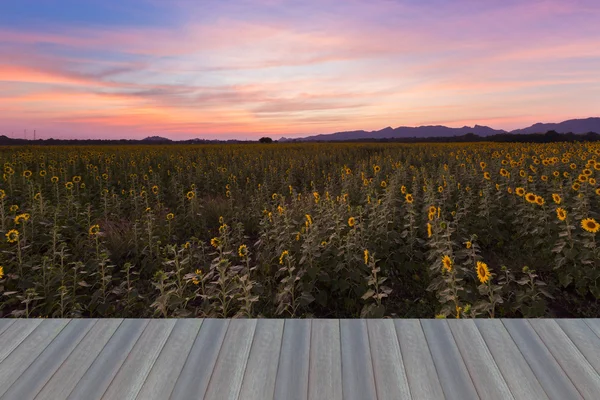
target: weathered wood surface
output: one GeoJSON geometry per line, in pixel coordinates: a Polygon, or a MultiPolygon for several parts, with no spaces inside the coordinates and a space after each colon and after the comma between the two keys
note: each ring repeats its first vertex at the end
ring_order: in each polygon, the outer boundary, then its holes
{"type": "Polygon", "coordinates": [[[0,320],[0,400],[54,399],[152,400],[165,399],[300,399],[304,400],[323,399],[596,399],[600,398],[600,319],[478,320],[354,320],[190,319],[168,320],[122,319],[37,320],[0,320]]]}

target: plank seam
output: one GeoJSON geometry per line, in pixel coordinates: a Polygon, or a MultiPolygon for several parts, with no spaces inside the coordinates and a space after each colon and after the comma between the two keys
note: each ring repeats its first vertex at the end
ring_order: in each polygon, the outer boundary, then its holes
{"type": "Polygon", "coordinates": [[[313,328],[312,319],[310,319],[310,333],[309,337],[308,356],[308,368],[307,391],[307,397],[310,396],[310,383],[311,369],[310,371],[311,365],[312,352],[313,334],[313,328]]]}
{"type": "MultiPolygon", "coordinates": [[[[85,334],[77,343],[70,352],[47,380],[41,388],[37,392],[34,397],[38,395],[52,378],[58,371],[66,361],[68,358],[91,331],[95,327],[98,322],[98,320],[91,326],[85,334]]],[[[60,334],[67,326],[73,322],[72,318],[69,323],[64,326],[61,330],[55,337],[46,347],[43,351],[39,353],[30,365],[23,371],[19,377],[25,374],[44,352],[60,334]]],[[[17,379],[8,388],[5,393],[19,380],[17,379]]],[[[0,398],[4,398],[4,394],[0,398]]]]}
{"type": "Polygon", "coordinates": [[[600,336],[596,331],[586,320],[587,319],[583,319],[584,322],[596,336],[600,339],[600,336]]]}
{"type": "Polygon", "coordinates": [[[204,323],[205,319],[202,319],[201,324],[191,345],[188,352],[187,353],[185,362],[184,362],[179,374],[176,379],[172,389],[171,390],[168,399],[170,400],[177,384],[178,383],[181,376],[181,372],[184,371],[185,368],[188,363],[189,358],[191,351],[192,350],[201,330],[204,323]]]}
{"type": "Polygon", "coordinates": [[[279,356],[278,358],[278,362],[276,371],[275,382],[272,400],[274,400],[277,387],[277,379],[279,375],[280,370],[279,369],[280,364],[282,355],[282,350],[283,342],[285,335],[285,330],[287,325],[287,320],[284,320],[284,323],[282,331],[279,356]]]}
{"type": "MultiPolygon", "coordinates": [[[[565,331],[561,324],[556,321],[555,320],[555,324],[559,327],[560,330],[564,332],[566,336],[567,336],[579,351],[584,358],[590,365],[596,373],[600,375],[600,371],[597,370],[590,362],[590,360],[586,357],[584,352],[571,337],[568,333],[569,332],[565,331]]],[[[588,328],[589,330],[589,325],[585,324],[588,328]]],[[[592,332],[593,334],[593,330],[590,329],[592,332]]]]}
{"type": "MultiPolygon", "coordinates": [[[[447,323],[453,339],[460,355],[466,368],[473,385],[478,396],[481,398],[481,396],[475,384],[475,379],[473,378],[471,370],[462,353],[461,349],[456,340],[455,334],[450,324],[447,323]]],[[[515,398],[502,373],[486,343],[473,321],[473,323],[477,332],[482,339],[488,353],[491,357],[494,362],[496,368],[500,374],[503,380],[513,399],[515,398]]]]}
{"type": "Polygon", "coordinates": [[[409,394],[409,398],[411,399],[413,398],[411,389],[410,384],[408,378],[407,370],[405,362],[405,358],[403,354],[402,353],[402,347],[400,343],[400,340],[398,336],[396,327],[393,320],[392,321],[392,325],[395,338],[398,345],[398,349],[400,356],[402,364],[406,386],[409,394]]]}
{"type": "Polygon", "coordinates": [[[339,319],[337,320],[338,324],[338,329],[339,335],[338,335],[340,350],[340,367],[341,381],[342,395],[342,399],[345,398],[344,393],[344,387],[343,376],[344,378],[343,369],[343,364],[344,366],[343,359],[342,338],[342,333],[341,320],[339,319]]]}
{"type": "MultiPolygon", "coordinates": [[[[559,366],[560,368],[575,388],[581,397],[581,398],[585,399],[585,397],[581,391],[579,389],[576,384],[569,375],[555,355],[552,352],[541,336],[537,331],[533,325],[527,320],[525,319],[525,323],[528,324],[535,333],[545,347],[559,366]]],[[[568,336],[567,334],[567,339],[572,342],[568,336]]],[[[575,347],[578,351],[577,347],[575,345],[575,347]]],[[[594,370],[593,367],[592,370],[594,370]]]]}
{"type": "Polygon", "coordinates": [[[209,379],[204,392],[202,396],[203,399],[206,395],[210,386],[215,371],[215,367],[217,366],[219,359],[221,355],[221,351],[226,340],[231,324],[231,320],[227,320],[227,327],[222,340],[219,347],[219,350],[215,359],[209,379]]]}
{"type": "Polygon", "coordinates": [[[445,400],[448,396],[446,394],[440,378],[438,369],[434,358],[428,341],[427,336],[424,331],[422,324],[421,319],[418,319],[419,325],[421,328],[421,333],[422,333],[428,348],[430,357],[438,378],[439,385],[442,390],[445,400]]]}
{"type": "MultiPolygon", "coordinates": [[[[20,347],[22,343],[42,325],[43,321],[42,320],[39,324],[20,340],[18,344],[2,359],[0,359],[0,363],[1,363],[7,358],[15,351],[20,347]]],[[[29,321],[26,322],[29,323],[29,321]]]]}
{"type": "Polygon", "coordinates": [[[379,397],[377,385],[375,377],[374,363],[373,356],[371,349],[371,341],[370,334],[368,326],[368,321],[364,319],[364,329],[366,330],[367,334],[368,346],[369,354],[369,358],[371,362],[371,368],[373,380],[373,384],[375,391],[375,395],[378,400],[380,398],[379,397]]]}
{"type": "Polygon", "coordinates": [[[126,357],[121,364],[114,375],[113,376],[110,382],[106,387],[101,396],[100,399],[102,399],[117,376],[130,357],[133,350],[148,327],[150,322],[149,320],[146,320],[146,324],[144,328],[140,334],[136,339],[134,344],[131,348],[126,357]]]}

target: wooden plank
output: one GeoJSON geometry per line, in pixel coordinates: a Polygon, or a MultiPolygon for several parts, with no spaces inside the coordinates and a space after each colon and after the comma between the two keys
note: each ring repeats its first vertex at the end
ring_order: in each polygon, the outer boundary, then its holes
{"type": "Polygon", "coordinates": [[[410,391],[401,353],[399,343],[394,324],[392,320],[380,320],[372,319],[367,321],[369,340],[374,373],[377,396],[379,400],[390,399],[411,399],[410,391]]]}
{"type": "Polygon", "coordinates": [[[4,394],[6,391],[33,362],[65,327],[70,321],[66,319],[54,319],[52,320],[45,320],[37,326],[17,348],[9,354],[0,365],[0,395],[4,394]]]}
{"type": "Polygon", "coordinates": [[[42,319],[32,320],[19,319],[9,326],[0,336],[0,363],[4,361],[27,337],[32,332],[44,321],[42,319]]]}
{"type": "Polygon", "coordinates": [[[64,399],[68,396],[111,338],[122,322],[122,319],[102,319],[95,324],[83,339],[71,353],[37,395],[35,400],[49,400],[64,399]]]}
{"type": "Polygon", "coordinates": [[[308,398],[310,400],[324,399],[339,400],[343,399],[342,376],[341,345],[340,340],[340,321],[335,319],[321,320],[316,319],[312,321],[309,371],[308,398]]]}
{"type": "Polygon", "coordinates": [[[233,319],[230,323],[220,352],[217,359],[212,376],[209,382],[205,399],[209,400],[214,399],[223,399],[236,400],[239,394],[255,332],[256,324],[256,319],[233,319]]]}
{"type": "Polygon", "coordinates": [[[536,376],[525,359],[500,320],[494,319],[475,319],[475,323],[504,378],[513,396],[517,399],[527,400],[536,399],[547,399],[548,397],[539,382],[536,376]]]}
{"type": "Polygon", "coordinates": [[[309,362],[310,344],[311,320],[289,319],[284,322],[283,336],[275,387],[274,400],[286,400],[307,399],[308,393],[309,362]]]}
{"type": "Polygon", "coordinates": [[[596,373],[600,373],[600,339],[583,319],[556,319],[557,324],[558,324],[594,368],[596,373]]]}
{"type": "Polygon", "coordinates": [[[71,392],[68,398],[72,400],[79,399],[84,399],[89,400],[100,399],[125,360],[148,324],[150,320],[140,319],[126,319],[121,324],[114,334],[71,392]]]}
{"type": "Polygon", "coordinates": [[[342,372],[343,397],[350,400],[354,399],[361,400],[377,399],[372,361],[369,344],[367,325],[364,319],[345,319],[340,321],[341,338],[342,372]]]}
{"type": "Polygon", "coordinates": [[[581,399],[582,397],[541,340],[535,331],[526,320],[510,319],[503,319],[502,322],[531,368],[548,396],[552,399],[560,400],[563,399],[581,399]]]}
{"type": "Polygon", "coordinates": [[[501,372],[473,320],[449,320],[447,321],[457,346],[468,370],[477,391],[482,399],[512,399],[514,398],[501,372]]]}
{"type": "Polygon", "coordinates": [[[274,394],[278,363],[283,336],[284,320],[268,319],[259,319],[257,323],[252,346],[246,368],[241,389],[239,395],[239,399],[250,400],[257,400],[272,399],[274,394]]]}
{"type": "Polygon", "coordinates": [[[438,376],[420,321],[416,319],[407,319],[405,320],[394,320],[394,323],[400,347],[411,395],[413,399],[425,400],[434,399],[444,399],[444,394],[438,376]]]}
{"type": "Polygon", "coordinates": [[[16,319],[0,319],[0,335],[13,324],[15,323],[16,319]]]}
{"type": "Polygon", "coordinates": [[[550,352],[578,390],[581,395],[586,399],[597,399],[600,395],[600,377],[584,356],[555,321],[550,319],[532,319],[524,322],[529,323],[537,333],[550,352]]]}
{"type": "Polygon", "coordinates": [[[172,319],[156,319],[150,321],[148,325],[130,352],[127,358],[105,392],[102,398],[104,400],[114,399],[125,400],[135,400],[140,390],[154,363],[158,357],[174,326],[176,321],[172,319]]]}
{"type": "Polygon", "coordinates": [[[63,330],[54,338],[37,358],[18,378],[8,389],[1,398],[9,399],[33,399],[73,350],[77,346],[90,330],[98,321],[94,319],[86,319],[84,320],[71,320],[63,330]]]}
{"type": "Polygon", "coordinates": [[[438,320],[422,320],[421,322],[431,353],[446,399],[480,399],[464,362],[456,344],[446,320],[440,319],[438,320]]]}
{"type": "Polygon", "coordinates": [[[154,364],[137,397],[138,400],[155,400],[168,399],[172,392],[181,371],[182,370],[202,324],[202,320],[196,319],[182,319],[177,321],[173,329],[158,358],[154,364]]]}
{"type": "Polygon", "coordinates": [[[584,319],[584,321],[597,336],[600,337],[600,319],[593,318],[595,319],[584,319]]]}
{"type": "Polygon", "coordinates": [[[185,364],[176,383],[173,391],[169,400],[203,399],[207,388],[230,321],[222,319],[205,319],[203,322],[197,337],[191,349],[185,364]]]}

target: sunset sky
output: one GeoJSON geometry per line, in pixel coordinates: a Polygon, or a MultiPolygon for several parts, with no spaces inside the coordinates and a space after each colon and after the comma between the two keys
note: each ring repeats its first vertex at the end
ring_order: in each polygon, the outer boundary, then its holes
{"type": "Polygon", "coordinates": [[[447,0],[315,0],[291,1],[269,0],[118,0],[20,0],[0,2],[0,134],[22,137],[25,128],[31,138],[34,128],[40,138],[142,138],[154,134],[175,139],[203,138],[212,139],[255,139],[268,134],[274,139],[348,130],[377,130],[389,126],[445,125],[455,127],[478,124],[508,130],[540,123],[600,115],[600,4],[597,0],[515,1],[447,0]]]}

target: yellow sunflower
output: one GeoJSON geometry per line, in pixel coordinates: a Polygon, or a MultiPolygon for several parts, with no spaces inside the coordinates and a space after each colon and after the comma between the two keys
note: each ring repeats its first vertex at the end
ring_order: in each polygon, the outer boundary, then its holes
{"type": "Polygon", "coordinates": [[[428,238],[431,238],[432,234],[432,225],[429,223],[427,223],[427,226],[428,238]]]}
{"type": "Polygon", "coordinates": [[[279,264],[281,264],[283,265],[285,257],[288,256],[289,256],[289,252],[286,250],[284,250],[281,254],[279,260],[279,264]]]}
{"type": "Polygon", "coordinates": [[[89,228],[89,234],[90,236],[94,236],[98,234],[100,230],[100,228],[98,224],[94,225],[89,228]]]}
{"type": "Polygon", "coordinates": [[[410,194],[406,194],[405,198],[406,202],[410,204],[413,203],[414,200],[412,194],[408,193],[410,194]]]}
{"type": "Polygon", "coordinates": [[[19,233],[17,230],[13,229],[11,230],[9,230],[5,235],[9,243],[13,243],[17,241],[19,238],[19,233]]]}
{"type": "Polygon", "coordinates": [[[525,195],[525,199],[530,203],[536,203],[536,199],[537,197],[536,195],[530,192],[525,195]]]}
{"type": "Polygon", "coordinates": [[[442,268],[448,272],[452,272],[453,266],[453,262],[451,258],[447,255],[444,255],[442,258],[442,268]]]}
{"type": "Polygon", "coordinates": [[[169,221],[174,219],[174,215],[173,213],[169,213],[166,215],[166,219],[169,221]]]}
{"type": "Polygon", "coordinates": [[[478,261],[477,264],[476,269],[478,278],[482,284],[483,284],[487,283],[490,279],[491,278],[491,274],[487,265],[487,264],[481,261],[478,261]]]}
{"type": "Polygon", "coordinates": [[[246,245],[242,244],[243,245],[240,245],[238,249],[238,253],[239,257],[244,258],[246,258],[248,254],[248,250],[246,245]]]}
{"type": "Polygon", "coordinates": [[[557,217],[560,221],[564,221],[565,220],[567,216],[567,212],[565,209],[561,208],[557,208],[556,211],[557,217]]]}
{"type": "Polygon", "coordinates": [[[546,202],[545,201],[542,196],[536,196],[535,200],[536,204],[541,205],[542,205],[546,202]]]}
{"type": "Polygon", "coordinates": [[[517,187],[515,190],[515,193],[519,196],[521,197],[525,195],[525,189],[521,187],[517,187]]]}
{"type": "Polygon", "coordinates": [[[562,199],[561,200],[561,196],[558,194],[555,193],[553,194],[552,195],[553,200],[556,204],[560,204],[562,199]]]}
{"type": "Polygon", "coordinates": [[[593,218],[586,218],[581,221],[581,225],[583,229],[591,233],[597,233],[600,229],[600,224],[593,218]]]}
{"type": "Polygon", "coordinates": [[[348,224],[350,227],[354,227],[356,222],[354,217],[350,217],[348,220],[348,224]]]}
{"type": "Polygon", "coordinates": [[[213,238],[212,238],[210,243],[214,248],[218,248],[220,244],[220,242],[219,238],[215,237],[213,238]]]}
{"type": "Polygon", "coordinates": [[[369,255],[369,251],[366,249],[365,248],[363,255],[364,253],[364,263],[367,264],[368,264],[369,255]]]}

